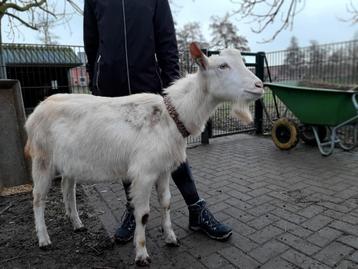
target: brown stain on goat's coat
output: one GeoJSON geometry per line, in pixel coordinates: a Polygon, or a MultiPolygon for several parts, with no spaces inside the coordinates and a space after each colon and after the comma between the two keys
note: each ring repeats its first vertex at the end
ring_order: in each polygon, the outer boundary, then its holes
{"type": "Polygon", "coordinates": [[[152,126],[152,127],[160,122],[161,116],[162,116],[162,112],[163,112],[160,106],[155,105],[153,106],[152,107],[152,111],[150,117],[150,126],[152,126]]]}

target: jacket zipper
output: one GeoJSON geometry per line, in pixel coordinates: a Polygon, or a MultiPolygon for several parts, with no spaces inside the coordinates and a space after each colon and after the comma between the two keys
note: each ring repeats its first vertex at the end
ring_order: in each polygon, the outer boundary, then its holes
{"type": "Polygon", "coordinates": [[[128,90],[129,95],[133,94],[132,93],[130,78],[129,61],[127,43],[127,32],[126,19],[125,4],[125,0],[122,0],[122,6],[123,24],[124,38],[125,54],[126,66],[126,70],[128,90]]]}
{"type": "Polygon", "coordinates": [[[98,91],[100,91],[99,86],[99,81],[100,71],[100,67],[101,53],[98,57],[97,62],[97,67],[96,82],[96,86],[98,91]]]}
{"type": "Polygon", "coordinates": [[[160,82],[162,90],[163,90],[163,82],[160,75],[158,71],[158,65],[156,62],[155,69],[156,73],[160,82]]]}

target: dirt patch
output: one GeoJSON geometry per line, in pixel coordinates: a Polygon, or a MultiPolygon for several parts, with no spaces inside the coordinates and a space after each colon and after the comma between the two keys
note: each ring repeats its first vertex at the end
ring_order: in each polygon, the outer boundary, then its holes
{"type": "Polygon", "coordinates": [[[318,88],[330,89],[346,91],[351,90],[358,90],[358,85],[345,85],[329,83],[321,81],[309,81],[303,80],[299,82],[298,85],[303,87],[318,88]]]}
{"type": "MultiPolygon", "coordinates": [[[[0,197],[0,268],[126,268],[132,264],[126,264],[123,260],[123,253],[120,253],[120,247],[114,245],[112,241],[107,235],[94,211],[89,207],[85,201],[85,195],[81,187],[77,187],[77,201],[81,219],[88,230],[86,231],[75,233],[70,222],[65,216],[64,207],[62,201],[62,195],[60,191],[60,181],[55,181],[49,195],[45,216],[46,216],[46,222],[53,246],[50,250],[45,251],[38,248],[32,208],[32,196],[30,193],[5,197],[0,197]]],[[[133,260],[134,256],[129,259],[125,256],[125,260],[133,260]]]]}

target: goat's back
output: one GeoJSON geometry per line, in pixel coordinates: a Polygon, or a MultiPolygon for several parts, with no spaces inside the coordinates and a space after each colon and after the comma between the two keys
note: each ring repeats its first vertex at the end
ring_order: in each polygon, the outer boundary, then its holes
{"type": "Polygon", "coordinates": [[[78,178],[90,180],[111,180],[118,177],[126,176],[131,170],[142,169],[172,169],[185,159],[185,141],[181,136],[166,109],[161,96],[152,94],[138,94],[125,97],[111,98],[79,94],[58,94],[50,97],[38,105],[27,121],[25,126],[28,134],[28,144],[31,157],[40,156],[49,159],[56,170],[62,174],[78,178]]]}

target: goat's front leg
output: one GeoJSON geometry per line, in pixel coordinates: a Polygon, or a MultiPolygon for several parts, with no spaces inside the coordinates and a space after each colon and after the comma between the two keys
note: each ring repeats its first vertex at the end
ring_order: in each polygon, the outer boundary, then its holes
{"type": "Polygon", "coordinates": [[[141,176],[138,180],[134,180],[131,185],[130,195],[132,199],[132,204],[134,208],[134,214],[136,223],[136,227],[134,237],[134,243],[136,251],[136,256],[135,261],[137,265],[142,266],[147,266],[151,261],[146,248],[145,228],[149,217],[149,212],[150,210],[149,205],[151,192],[154,182],[157,178],[145,176],[141,176]]]}
{"type": "Polygon", "coordinates": [[[160,177],[156,185],[157,195],[158,193],[158,199],[161,206],[162,224],[163,229],[164,233],[165,243],[172,246],[179,246],[179,244],[176,236],[172,228],[172,225],[170,215],[170,201],[171,197],[169,183],[170,175],[171,174],[167,173],[166,174],[160,177]]]}

